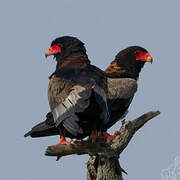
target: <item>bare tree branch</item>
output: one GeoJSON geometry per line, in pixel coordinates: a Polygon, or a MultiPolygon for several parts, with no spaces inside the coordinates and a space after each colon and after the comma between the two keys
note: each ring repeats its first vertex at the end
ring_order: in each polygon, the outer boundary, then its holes
{"type": "Polygon", "coordinates": [[[45,153],[45,155],[50,156],[57,156],[57,161],[61,157],[74,154],[80,155],[85,154],[89,154],[90,158],[87,164],[87,180],[101,180],[105,179],[114,180],[123,180],[122,176],[122,172],[126,173],[127,174],[121,167],[119,161],[119,156],[126,147],[135,133],[137,131],[147,122],[153,118],[160,114],[160,111],[151,111],[139,117],[132,121],[122,121],[122,125],[117,135],[110,144],[103,141],[101,139],[95,143],[92,143],[88,141],[82,141],[84,140],[78,141],[78,140],[71,142],[70,146],[65,145],[51,146],[48,147],[45,153]]]}
{"type": "MultiPolygon", "coordinates": [[[[91,156],[87,164],[87,180],[100,180],[104,179],[117,180],[123,180],[122,173],[122,172],[126,173],[121,167],[119,161],[119,159],[115,157],[109,158],[105,158],[107,157],[96,155],[98,156],[91,156]]],[[[122,125],[120,129],[119,133],[113,141],[111,145],[112,149],[119,155],[127,146],[133,136],[138,129],[139,129],[147,122],[151,119],[160,114],[160,112],[158,111],[152,112],[154,111],[147,113],[132,121],[128,121],[128,122],[123,121],[122,125]]]]}
{"type": "Polygon", "coordinates": [[[102,155],[108,157],[118,157],[118,156],[125,148],[128,144],[135,132],[151,119],[160,114],[160,112],[158,111],[152,111],[147,113],[132,121],[123,122],[123,123],[118,134],[115,139],[111,143],[107,144],[106,142],[97,142],[92,144],[91,142],[87,141],[78,141],[78,140],[71,142],[70,146],[65,145],[51,146],[48,147],[45,153],[45,155],[50,156],[56,156],[60,157],[75,154],[81,155],[82,154],[98,155],[102,155]]]}
{"type": "Polygon", "coordinates": [[[45,155],[50,156],[56,156],[60,157],[75,154],[80,155],[84,154],[95,155],[99,154],[100,155],[104,155],[108,157],[116,156],[115,152],[112,149],[110,145],[104,142],[99,142],[93,143],[89,141],[84,141],[82,140],[80,141],[77,140],[70,143],[72,144],[69,146],[65,145],[49,146],[46,151],[45,154],[45,155]]]}
{"type": "Polygon", "coordinates": [[[123,122],[123,123],[120,129],[119,133],[113,141],[111,145],[112,149],[117,153],[120,154],[126,147],[135,133],[137,131],[147,122],[153,118],[160,114],[160,111],[151,111],[139,117],[132,121],[123,122]]]}

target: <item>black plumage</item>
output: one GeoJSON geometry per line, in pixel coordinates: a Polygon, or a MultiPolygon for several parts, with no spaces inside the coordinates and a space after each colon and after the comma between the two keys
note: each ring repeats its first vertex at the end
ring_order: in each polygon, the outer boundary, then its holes
{"type": "Polygon", "coordinates": [[[138,46],[131,46],[121,51],[115,56],[115,60],[111,62],[109,66],[105,71],[107,76],[108,86],[108,102],[109,112],[111,117],[111,121],[107,124],[107,128],[109,128],[113,125],[119,120],[125,117],[128,112],[128,109],[130,105],[137,90],[138,84],[137,86],[137,81],[139,77],[139,74],[145,63],[146,62],[152,62],[152,58],[146,49],[143,48],[138,46]]]}
{"type": "MultiPolygon", "coordinates": [[[[152,58],[149,54],[147,50],[141,47],[136,46],[132,46],[121,51],[116,55],[115,60],[110,63],[109,67],[105,70],[107,78],[108,90],[107,94],[108,100],[108,104],[109,112],[111,117],[111,121],[110,121],[105,125],[104,129],[107,129],[114,125],[118,120],[124,118],[127,113],[135,93],[137,90],[137,81],[139,77],[139,74],[144,65],[146,61],[151,62],[152,62],[152,58]]],[[[43,130],[41,131],[39,126],[39,129],[35,129],[31,132],[30,136],[33,137],[35,133],[39,134],[39,138],[43,130]]],[[[50,118],[44,122],[49,121],[53,122],[53,121],[52,117],[48,117],[50,118]]],[[[54,125],[54,131],[51,131],[54,132],[56,128],[54,125]]],[[[50,131],[53,129],[49,129],[50,131]]],[[[54,135],[53,133],[51,134],[54,135]]]]}
{"type": "Polygon", "coordinates": [[[26,137],[30,136],[34,138],[37,137],[42,137],[47,136],[58,135],[59,133],[58,129],[55,126],[55,124],[53,118],[52,112],[48,112],[50,113],[47,113],[46,118],[46,120],[38,124],[32,128],[32,130],[25,134],[24,137],[26,137]]]}
{"type": "MultiPolygon", "coordinates": [[[[56,71],[50,76],[50,80],[48,90],[48,97],[50,108],[52,113],[53,114],[49,113],[45,122],[43,122],[36,126],[28,133],[24,136],[29,136],[36,137],[39,132],[42,137],[47,133],[48,136],[56,133],[60,134],[63,138],[67,137],[79,139],[89,136],[95,131],[104,131],[104,127],[110,120],[109,112],[108,111],[106,95],[107,91],[107,79],[105,73],[98,68],[91,65],[89,60],[83,43],[79,39],[72,37],[66,36],[64,37],[58,38],[51,43],[51,47],[46,51],[46,56],[53,55],[57,62],[56,71]],[[44,132],[40,132],[41,127],[44,132]],[[49,127],[49,131],[45,131],[48,129],[47,126],[49,127]]],[[[59,143],[64,143],[64,139],[59,143]]]]}
{"type": "Polygon", "coordinates": [[[100,70],[96,74],[97,68],[88,64],[86,67],[77,67],[75,68],[63,67],[58,71],[56,71],[53,75],[49,85],[49,101],[53,114],[55,118],[55,126],[60,128],[61,132],[65,128],[68,132],[66,133],[68,137],[74,138],[81,139],[87,136],[89,136],[93,129],[95,123],[98,130],[102,130],[105,125],[109,121],[109,117],[107,105],[106,100],[106,94],[104,90],[106,87],[106,80],[104,72],[101,73],[101,76],[99,76],[100,70]]]}

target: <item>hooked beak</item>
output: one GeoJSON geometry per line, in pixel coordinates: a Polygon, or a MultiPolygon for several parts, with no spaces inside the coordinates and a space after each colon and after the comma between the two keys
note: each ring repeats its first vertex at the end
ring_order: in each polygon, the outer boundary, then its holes
{"type": "Polygon", "coordinates": [[[152,65],[153,60],[152,56],[148,53],[147,54],[146,59],[145,57],[146,62],[150,62],[152,65]]]}
{"type": "Polygon", "coordinates": [[[54,54],[50,51],[49,52],[49,48],[45,53],[45,57],[47,58],[49,56],[54,54]]]}

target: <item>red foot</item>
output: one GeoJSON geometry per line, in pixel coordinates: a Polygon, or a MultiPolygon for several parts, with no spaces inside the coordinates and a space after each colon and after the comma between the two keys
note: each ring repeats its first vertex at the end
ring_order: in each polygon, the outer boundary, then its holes
{"type": "Polygon", "coordinates": [[[97,130],[93,130],[91,134],[88,139],[89,140],[93,141],[92,142],[92,143],[96,142],[97,137],[98,139],[98,134],[97,130]]]}
{"type": "Polygon", "coordinates": [[[118,132],[119,131],[115,131],[114,134],[115,135],[111,135],[106,132],[103,132],[104,137],[103,135],[103,137],[106,141],[108,144],[110,142],[117,136],[118,132]]]}
{"type": "Polygon", "coordinates": [[[64,145],[64,144],[68,146],[71,144],[71,143],[67,141],[66,140],[64,136],[61,136],[60,140],[61,141],[57,144],[51,146],[64,145]]]}

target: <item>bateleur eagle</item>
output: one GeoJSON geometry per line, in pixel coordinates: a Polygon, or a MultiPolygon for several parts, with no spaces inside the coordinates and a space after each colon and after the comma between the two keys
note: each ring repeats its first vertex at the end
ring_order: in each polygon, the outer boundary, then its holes
{"type": "MultiPolygon", "coordinates": [[[[139,77],[139,74],[145,63],[146,62],[152,62],[152,58],[146,49],[138,46],[131,46],[121,51],[115,56],[115,60],[112,61],[107,69],[105,70],[107,78],[108,86],[108,93],[107,93],[109,113],[110,113],[111,119],[105,126],[105,129],[112,127],[117,121],[125,117],[128,111],[129,106],[131,103],[135,93],[137,90],[137,81],[139,77]]],[[[52,116],[52,112],[49,112],[46,117],[45,121],[32,128],[33,129],[26,134],[25,133],[25,137],[29,136],[34,137],[40,137],[52,135],[58,135],[58,130],[55,126],[52,116]]],[[[111,140],[113,137],[109,136],[105,131],[104,134],[107,138],[107,141],[111,140]]]]}
{"type": "MultiPolygon", "coordinates": [[[[146,49],[143,48],[138,46],[131,46],[121,51],[115,56],[115,60],[112,61],[107,69],[105,70],[107,78],[108,84],[108,102],[109,112],[111,117],[111,121],[106,125],[107,129],[111,127],[119,120],[125,117],[128,112],[128,109],[137,90],[138,85],[137,83],[138,77],[139,79],[139,74],[145,63],[146,62],[151,62],[152,64],[152,58],[151,56],[146,49]]],[[[109,140],[113,139],[116,135],[116,131],[114,135],[115,136],[110,136],[105,131],[104,134],[107,138],[109,140]]]]}
{"type": "Polygon", "coordinates": [[[92,141],[95,142],[98,136],[98,132],[104,131],[104,128],[110,120],[108,109],[106,96],[107,90],[107,81],[106,76],[104,72],[98,68],[90,64],[84,45],[80,40],[74,37],[65,36],[56,39],[51,43],[51,47],[46,51],[46,57],[52,55],[53,55],[57,62],[56,68],[55,72],[51,75],[49,84],[48,89],[48,97],[50,108],[52,113],[55,126],[58,130],[58,132],[61,136],[60,143],[58,144],[70,144],[65,139],[65,137],[80,139],[89,136],[92,141]]]}

